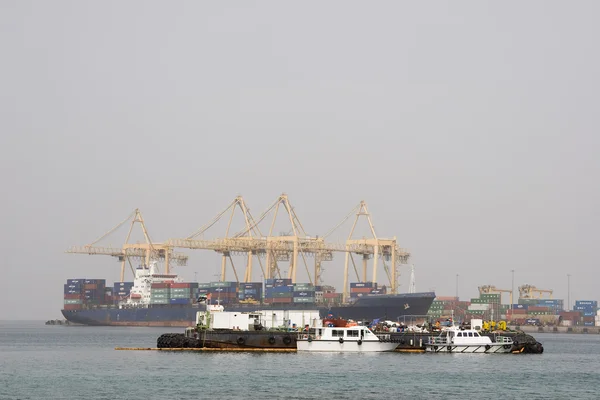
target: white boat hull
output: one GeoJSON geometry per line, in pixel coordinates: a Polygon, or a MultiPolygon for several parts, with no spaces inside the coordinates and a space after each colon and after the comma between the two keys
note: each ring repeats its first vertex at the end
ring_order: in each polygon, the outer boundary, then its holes
{"type": "Polygon", "coordinates": [[[324,352],[386,352],[393,351],[398,345],[397,343],[393,343],[376,341],[364,341],[360,344],[356,341],[351,341],[347,340],[341,343],[337,340],[314,340],[310,342],[306,340],[297,340],[297,351],[324,352]]]}
{"type": "Polygon", "coordinates": [[[510,353],[511,351],[512,345],[508,344],[501,344],[461,345],[450,345],[430,344],[426,344],[426,352],[439,353],[486,353],[493,354],[510,353]]]}

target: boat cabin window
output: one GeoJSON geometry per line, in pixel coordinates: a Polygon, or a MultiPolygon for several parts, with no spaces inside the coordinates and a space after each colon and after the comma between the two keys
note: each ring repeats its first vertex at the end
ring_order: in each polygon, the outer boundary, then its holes
{"type": "Polygon", "coordinates": [[[350,337],[359,337],[359,331],[357,330],[348,330],[347,332],[347,336],[350,337]]]}
{"type": "Polygon", "coordinates": [[[322,329],[318,329],[318,333],[317,334],[318,336],[322,336],[322,329]]]}
{"type": "Polygon", "coordinates": [[[462,337],[462,332],[458,332],[457,335],[457,337],[462,337]]]}
{"type": "Polygon", "coordinates": [[[343,337],[344,335],[344,331],[342,330],[334,330],[336,329],[332,330],[332,337],[343,337]]]}
{"type": "Polygon", "coordinates": [[[471,337],[473,337],[473,332],[468,332],[468,336],[471,337]]]}
{"type": "Polygon", "coordinates": [[[475,337],[480,337],[480,336],[476,331],[474,334],[475,337]]]}

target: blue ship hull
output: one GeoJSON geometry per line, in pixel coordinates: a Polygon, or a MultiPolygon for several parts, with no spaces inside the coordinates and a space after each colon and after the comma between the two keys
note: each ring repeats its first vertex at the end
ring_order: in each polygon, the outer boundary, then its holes
{"type": "MultiPolygon", "coordinates": [[[[435,297],[435,293],[431,292],[407,294],[367,296],[357,299],[354,303],[346,305],[330,306],[319,304],[302,303],[282,304],[232,304],[224,305],[226,311],[246,312],[260,310],[313,310],[318,309],[322,318],[326,317],[330,314],[344,319],[367,320],[383,319],[396,321],[405,316],[422,316],[426,315],[435,297]]],[[[144,326],[190,326],[195,324],[197,311],[205,311],[205,306],[201,304],[192,305],[152,305],[146,308],[100,308],[76,310],[62,310],[62,314],[69,322],[87,325],[144,326]]]]}

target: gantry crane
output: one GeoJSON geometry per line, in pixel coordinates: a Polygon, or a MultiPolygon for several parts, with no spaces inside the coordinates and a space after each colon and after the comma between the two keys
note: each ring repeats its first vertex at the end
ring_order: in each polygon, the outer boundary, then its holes
{"type": "MultiPolygon", "coordinates": [[[[171,239],[167,241],[167,245],[183,248],[212,250],[222,254],[221,280],[226,280],[226,259],[230,260],[237,281],[239,281],[235,267],[231,258],[231,254],[248,254],[248,259],[244,281],[250,282],[252,274],[252,256],[257,255],[263,275],[267,279],[281,275],[277,261],[291,261],[287,276],[296,282],[299,255],[306,261],[306,255],[315,254],[316,265],[320,265],[321,261],[331,259],[331,252],[325,248],[323,239],[307,236],[285,192],[264,212],[255,220],[251,215],[242,197],[238,196],[224,211],[220,213],[209,223],[185,239],[171,239]],[[199,236],[212,226],[229,210],[232,210],[225,237],[213,240],[198,239],[199,236]],[[280,206],[284,208],[291,225],[291,234],[277,236],[273,236],[273,231],[280,206]],[[233,235],[229,236],[233,214],[237,205],[241,209],[245,220],[245,228],[233,235]],[[263,236],[257,226],[274,210],[273,219],[267,236],[263,236]],[[266,257],[266,271],[263,267],[260,257],[266,257]]],[[[307,268],[309,280],[313,282],[311,275],[307,268]]],[[[315,271],[319,270],[315,266],[315,271]]],[[[315,276],[319,276],[316,271],[315,276]]]]}
{"type": "Polygon", "coordinates": [[[94,255],[108,255],[118,258],[121,263],[121,272],[120,276],[121,282],[124,281],[125,269],[126,262],[128,262],[133,272],[133,268],[131,265],[131,259],[135,259],[142,260],[146,266],[149,266],[151,260],[164,261],[166,274],[170,274],[170,265],[172,261],[177,265],[186,265],[188,259],[187,255],[181,253],[173,252],[172,247],[162,243],[155,243],[151,242],[146,226],[141,213],[139,209],[135,209],[127,218],[103,235],[91,243],[84,246],[75,246],[67,250],[66,253],[72,253],[94,255]],[[125,223],[130,222],[129,230],[122,248],[117,248],[94,246],[100,241],[105,238],[125,224],[125,223]],[[136,223],[139,223],[146,243],[129,243],[132,232],[136,223]]]}
{"type": "Polygon", "coordinates": [[[513,291],[508,289],[499,289],[492,285],[485,285],[478,287],[478,288],[480,295],[483,294],[500,294],[500,296],[503,292],[510,293],[510,304],[514,304],[513,301],[513,291]]]}
{"type": "Polygon", "coordinates": [[[406,264],[411,254],[405,249],[398,247],[396,238],[383,238],[377,237],[366,202],[362,200],[333,230],[327,233],[325,237],[329,236],[332,231],[336,229],[347,220],[351,215],[356,214],[352,227],[345,244],[344,284],[343,295],[344,301],[348,300],[348,295],[349,263],[351,260],[358,279],[362,281],[367,281],[368,260],[372,258],[373,262],[372,271],[372,281],[377,283],[378,262],[380,257],[386,274],[390,284],[391,293],[397,293],[398,289],[398,264],[406,264]],[[365,217],[368,223],[372,238],[352,239],[355,229],[360,217],[365,217]],[[361,256],[363,261],[362,270],[362,274],[359,274],[354,261],[353,254],[357,254],[361,256]],[[391,261],[391,268],[387,265],[386,261],[391,261]]]}
{"type": "Polygon", "coordinates": [[[526,284],[518,287],[520,298],[525,299],[537,299],[541,298],[544,294],[548,294],[549,298],[552,298],[553,290],[539,289],[532,285],[526,284]]]}
{"type": "MultiPolygon", "coordinates": [[[[345,299],[348,299],[348,265],[351,260],[357,275],[357,279],[361,279],[355,265],[352,254],[360,254],[363,259],[362,281],[367,281],[367,264],[369,259],[373,258],[373,281],[377,280],[377,263],[380,257],[390,283],[392,293],[397,293],[397,264],[406,263],[410,255],[407,250],[397,247],[396,238],[386,239],[376,237],[365,201],[361,202],[345,219],[323,237],[312,237],[307,235],[287,195],[283,193],[255,220],[251,215],[242,198],[238,197],[222,212],[193,234],[183,239],[169,239],[166,244],[174,247],[194,249],[208,249],[222,254],[221,281],[226,279],[226,259],[232,261],[231,254],[248,254],[248,261],[244,281],[248,282],[251,278],[252,255],[257,255],[260,263],[261,257],[266,257],[266,269],[261,265],[263,276],[267,279],[282,275],[277,261],[290,261],[288,276],[295,284],[299,267],[299,257],[302,257],[310,283],[318,284],[322,271],[322,261],[331,261],[335,252],[342,252],[346,254],[344,286],[345,299]],[[199,238],[207,229],[215,224],[222,216],[238,204],[244,214],[245,228],[233,236],[228,236],[234,209],[224,238],[209,240],[199,238]],[[354,213],[356,217],[352,229],[345,244],[325,242],[325,238],[340,226],[354,213]],[[273,232],[280,207],[284,209],[291,226],[289,234],[275,236],[273,232]],[[367,217],[373,238],[353,239],[352,237],[358,220],[362,215],[367,217]],[[263,236],[257,226],[273,211],[273,216],[267,236],[263,236]],[[310,255],[315,257],[314,274],[309,271],[307,259],[310,255]],[[392,262],[391,270],[385,261],[392,262]]],[[[239,281],[235,267],[231,261],[237,281],[239,281]]]]}

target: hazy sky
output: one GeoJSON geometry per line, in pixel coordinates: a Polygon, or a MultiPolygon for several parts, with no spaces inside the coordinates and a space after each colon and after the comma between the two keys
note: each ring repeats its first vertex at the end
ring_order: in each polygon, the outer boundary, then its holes
{"type": "MultiPolygon", "coordinates": [[[[527,283],[555,291],[555,298],[567,298],[567,274],[571,274],[571,299],[600,299],[598,261],[600,174],[598,125],[600,81],[598,2],[519,1],[501,2],[304,1],[296,2],[19,1],[0,1],[0,177],[2,182],[0,247],[3,255],[0,284],[0,319],[59,319],[65,279],[85,277],[119,280],[119,263],[109,257],[64,254],[66,248],[91,242],[139,206],[155,241],[189,235],[242,193],[255,216],[286,191],[309,235],[322,235],[342,219],[361,199],[367,201],[379,236],[397,236],[401,246],[411,249],[419,291],[434,289],[439,295],[454,295],[458,273],[460,298],[476,297],[479,284],[511,289],[511,270],[515,269],[515,286],[527,283]]],[[[177,270],[185,279],[214,280],[221,260],[213,252],[189,250],[190,264],[177,270]]],[[[326,265],[325,279],[341,289],[343,260],[342,254],[326,265]]],[[[126,231],[102,243],[119,246],[126,231]]],[[[348,224],[335,233],[340,242],[351,228],[348,224]]],[[[408,288],[407,268],[402,268],[401,289],[408,288]]],[[[207,236],[224,236],[224,227],[220,224],[207,236]]]]}

